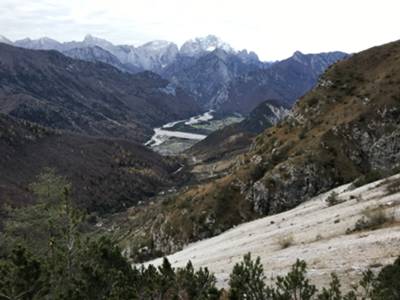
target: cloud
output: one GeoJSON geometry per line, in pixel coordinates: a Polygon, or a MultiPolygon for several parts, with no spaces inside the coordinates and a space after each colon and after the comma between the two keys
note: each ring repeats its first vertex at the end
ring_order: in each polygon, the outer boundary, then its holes
{"type": "Polygon", "coordinates": [[[201,0],[71,0],[67,1],[51,0],[1,0],[0,5],[2,16],[0,22],[1,34],[15,40],[28,36],[32,38],[47,36],[61,41],[78,40],[88,33],[108,39],[114,43],[129,44],[141,44],[154,39],[165,39],[181,44],[187,39],[212,33],[219,36],[237,48],[246,48],[256,51],[263,59],[270,60],[287,57],[296,50],[307,52],[317,52],[334,50],[357,51],[371,46],[400,38],[400,18],[396,15],[400,9],[398,0],[363,1],[349,0],[324,1],[318,0],[281,0],[277,1],[265,0],[201,0]]]}

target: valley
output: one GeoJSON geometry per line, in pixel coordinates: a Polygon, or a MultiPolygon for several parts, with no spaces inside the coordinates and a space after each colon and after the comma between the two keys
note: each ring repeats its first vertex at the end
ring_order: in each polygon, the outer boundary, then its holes
{"type": "Polygon", "coordinates": [[[236,115],[225,116],[221,115],[217,117],[214,116],[214,111],[210,110],[200,115],[193,116],[188,119],[170,122],[162,126],[163,127],[154,128],[154,133],[150,140],[144,144],[153,150],[163,155],[177,155],[188,149],[200,141],[206,138],[209,134],[226,126],[237,123],[243,120],[242,116],[236,115]]]}

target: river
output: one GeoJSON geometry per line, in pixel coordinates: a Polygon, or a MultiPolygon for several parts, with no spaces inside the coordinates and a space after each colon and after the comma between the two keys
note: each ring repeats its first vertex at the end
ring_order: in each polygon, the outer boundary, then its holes
{"type": "Polygon", "coordinates": [[[173,138],[179,139],[183,139],[199,141],[207,137],[206,135],[200,134],[196,134],[187,132],[170,130],[169,129],[180,123],[183,123],[190,126],[198,124],[212,120],[214,118],[212,114],[213,112],[211,109],[203,114],[194,116],[188,119],[170,122],[162,126],[163,127],[154,128],[154,133],[150,140],[145,143],[146,146],[152,147],[156,147],[173,138]]]}

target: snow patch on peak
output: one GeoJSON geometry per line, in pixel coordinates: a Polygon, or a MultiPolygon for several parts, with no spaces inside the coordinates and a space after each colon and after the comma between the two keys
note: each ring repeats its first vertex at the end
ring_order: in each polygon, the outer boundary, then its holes
{"type": "Polygon", "coordinates": [[[210,46],[205,50],[210,52],[215,50],[217,48],[214,46],[210,46]]]}
{"type": "Polygon", "coordinates": [[[180,50],[182,54],[190,56],[195,56],[201,54],[205,52],[210,52],[216,49],[221,49],[229,53],[235,53],[234,49],[228,44],[224,42],[219,38],[213,35],[209,35],[205,37],[199,37],[188,41],[183,44],[180,50]]]}
{"type": "Polygon", "coordinates": [[[139,47],[139,48],[142,47],[150,48],[156,50],[166,48],[172,45],[173,45],[173,43],[168,41],[162,40],[153,40],[155,41],[151,41],[139,47]]]}

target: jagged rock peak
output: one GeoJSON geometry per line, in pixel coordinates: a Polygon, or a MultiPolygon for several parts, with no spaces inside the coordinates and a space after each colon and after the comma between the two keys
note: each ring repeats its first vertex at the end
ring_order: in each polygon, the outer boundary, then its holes
{"type": "Polygon", "coordinates": [[[235,52],[233,48],[228,44],[224,42],[219,38],[213,35],[209,35],[205,37],[199,37],[188,41],[183,44],[180,50],[182,54],[190,56],[195,56],[201,54],[205,52],[209,52],[213,51],[218,48],[223,50],[229,53],[235,52]]]}

